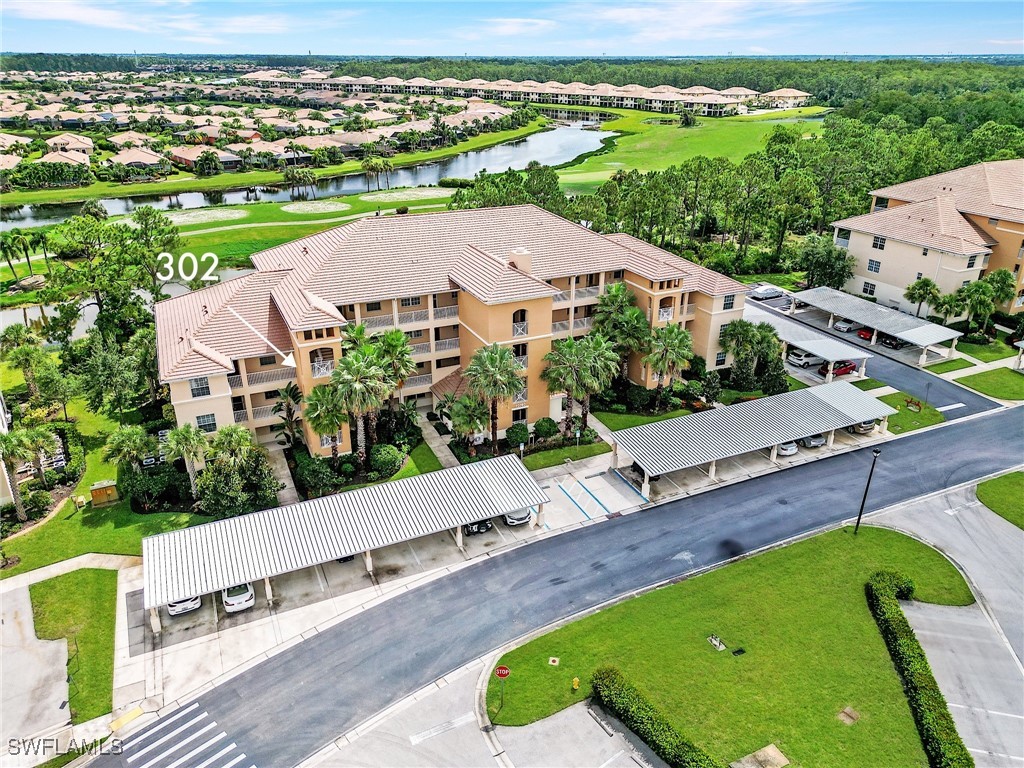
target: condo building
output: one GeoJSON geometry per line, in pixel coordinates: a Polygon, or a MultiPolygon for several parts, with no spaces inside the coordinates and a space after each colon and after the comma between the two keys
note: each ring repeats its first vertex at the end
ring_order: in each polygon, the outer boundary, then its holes
{"type": "MultiPolygon", "coordinates": [[[[553,341],[589,332],[600,295],[613,283],[626,282],[653,327],[679,323],[692,333],[694,352],[705,358],[710,369],[731,364],[719,341],[723,325],[742,317],[745,285],[625,234],[601,235],[533,205],[415,215],[365,218],[255,254],[255,272],[155,305],[160,377],[168,385],[178,424],[191,423],[211,433],[225,424],[244,423],[264,442],[272,440],[271,427],[280,421],[273,411],[278,389],[293,380],[304,394],[328,381],[339,358],[347,325],[364,324],[370,334],[398,327],[408,336],[418,371],[404,382],[398,395],[430,408],[444,393],[465,391],[462,372],[478,348],[494,343],[511,347],[522,370],[522,389],[499,409],[500,431],[517,422],[531,424],[543,417],[561,418],[562,395],[549,393],[541,375],[553,341]],[[284,366],[282,355],[294,355],[295,367],[284,366]]],[[[650,388],[658,383],[639,355],[632,355],[628,365],[630,380],[650,388]]],[[[314,452],[328,453],[330,444],[304,426],[306,442],[314,452]]],[[[348,433],[342,435],[341,451],[352,450],[348,433]]]]}
{"type": "Polygon", "coordinates": [[[845,287],[845,291],[870,297],[887,306],[912,311],[917,309],[902,296],[908,285],[925,276],[935,281],[943,293],[950,293],[996,269],[1007,269],[1016,277],[1016,297],[1000,307],[1004,312],[1019,313],[1024,307],[1024,159],[982,163],[872,191],[872,212],[834,222],[834,242],[856,258],[854,274],[845,287]]]}

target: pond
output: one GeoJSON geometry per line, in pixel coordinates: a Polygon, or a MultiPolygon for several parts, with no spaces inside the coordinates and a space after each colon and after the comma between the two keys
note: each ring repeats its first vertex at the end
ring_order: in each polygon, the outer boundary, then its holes
{"type": "MultiPolygon", "coordinates": [[[[390,187],[410,187],[434,185],[443,177],[472,178],[481,170],[502,171],[508,168],[523,170],[531,160],[547,165],[558,165],[600,148],[602,139],[613,133],[594,129],[590,123],[578,121],[489,148],[462,153],[439,161],[397,169],[390,174],[390,187]]],[[[192,209],[225,204],[241,204],[255,202],[284,202],[311,199],[308,191],[288,188],[257,187],[220,191],[183,193],[176,195],[146,195],[123,198],[103,198],[99,201],[111,215],[131,214],[137,207],[146,205],[161,209],[192,209]]],[[[82,203],[13,206],[0,208],[0,230],[56,224],[78,213],[82,203]]],[[[362,173],[323,179],[316,186],[316,198],[367,192],[367,178],[362,173]]]]}

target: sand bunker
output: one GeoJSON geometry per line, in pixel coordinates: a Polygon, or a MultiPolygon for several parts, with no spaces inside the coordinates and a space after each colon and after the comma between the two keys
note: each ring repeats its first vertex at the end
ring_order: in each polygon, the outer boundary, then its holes
{"type": "Polygon", "coordinates": [[[295,213],[321,213],[343,211],[352,208],[349,204],[331,201],[312,201],[308,202],[302,202],[290,203],[282,206],[281,210],[286,212],[295,213]]]}
{"type": "Polygon", "coordinates": [[[360,199],[365,201],[388,202],[415,200],[429,198],[450,197],[456,190],[452,188],[433,187],[435,188],[417,188],[360,195],[360,199]]]}
{"type": "Polygon", "coordinates": [[[235,209],[217,209],[202,209],[169,213],[168,216],[175,225],[189,225],[246,218],[249,215],[247,211],[235,209]]]}

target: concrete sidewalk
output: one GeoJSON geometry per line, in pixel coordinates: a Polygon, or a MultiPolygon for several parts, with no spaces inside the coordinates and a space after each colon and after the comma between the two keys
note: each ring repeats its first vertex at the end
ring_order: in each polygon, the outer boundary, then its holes
{"type": "Polygon", "coordinates": [[[448,446],[447,440],[439,434],[432,423],[426,419],[424,414],[420,412],[417,423],[422,432],[424,440],[431,449],[444,468],[459,466],[459,462],[448,446]]]}
{"type": "Polygon", "coordinates": [[[4,594],[39,582],[83,568],[117,570],[141,565],[142,557],[89,553],[55,563],[25,572],[0,581],[0,594],[4,594]]]}

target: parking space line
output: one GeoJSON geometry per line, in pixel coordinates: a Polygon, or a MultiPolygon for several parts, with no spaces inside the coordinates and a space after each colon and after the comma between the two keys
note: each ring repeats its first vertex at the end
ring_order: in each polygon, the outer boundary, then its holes
{"type": "Polygon", "coordinates": [[[589,515],[583,508],[569,493],[559,482],[558,486],[566,496],[572,503],[585,516],[588,521],[592,519],[589,515]]]}
{"type": "Polygon", "coordinates": [[[245,759],[246,755],[242,753],[224,765],[222,768],[231,768],[236,765],[240,762],[245,759]]]}
{"type": "Polygon", "coordinates": [[[968,751],[973,753],[987,755],[1000,758],[1024,762],[1024,757],[1000,753],[997,753],[982,749],[971,748],[967,747],[968,751]]]}
{"type": "Polygon", "coordinates": [[[936,406],[935,410],[941,413],[960,408],[967,406],[963,403],[955,403],[953,404],[937,407],[936,406]]]}
{"type": "Polygon", "coordinates": [[[620,750],[602,764],[599,768],[607,768],[610,764],[624,753],[624,750],[620,749],[620,750]]]}
{"type": "Polygon", "coordinates": [[[586,485],[577,478],[575,478],[577,483],[605,512],[610,514],[611,512],[597,497],[586,485]]]}
{"type": "Polygon", "coordinates": [[[995,711],[977,707],[966,705],[949,703],[948,706],[956,708],[972,710],[998,716],[1006,717],[1024,720],[1024,715],[995,711]]]}
{"type": "Polygon", "coordinates": [[[416,553],[415,549],[412,545],[411,541],[407,541],[406,543],[418,567],[422,570],[423,568],[422,564],[416,553]]]}

